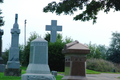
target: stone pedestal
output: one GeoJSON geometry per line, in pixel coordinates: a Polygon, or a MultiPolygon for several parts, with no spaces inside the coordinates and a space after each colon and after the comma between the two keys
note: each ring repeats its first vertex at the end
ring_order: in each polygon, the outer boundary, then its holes
{"type": "Polygon", "coordinates": [[[5,64],[3,64],[2,53],[2,36],[4,32],[2,32],[4,31],[0,29],[0,72],[4,72],[5,68],[5,64]]]}
{"type": "Polygon", "coordinates": [[[20,64],[19,59],[19,37],[20,31],[19,26],[17,22],[18,16],[18,14],[16,14],[15,17],[15,22],[13,26],[13,29],[11,29],[12,38],[11,41],[11,46],[9,50],[9,58],[7,63],[7,67],[4,74],[6,76],[21,76],[20,64]]]}
{"type": "Polygon", "coordinates": [[[87,80],[86,75],[86,59],[87,55],[86,54],[90,53],[90,51],[88,47],[82,44],[77,41],[71,43],[69,43],[64,46],[63,52],[65,55],[65,76],[61,79],[64,80],[87,80]]]}
{"type": "Polygon", "coordinates": [[[21,78],[21,80],[56,80],[54,76],[50,74],[50,71],[48,63],[48,42],[46,40],[39,38],[37,39],[36,39],[31,42],[30,49],[30,53],[29,64],[26,71],[26,74],[23,74],[21,78]]]}

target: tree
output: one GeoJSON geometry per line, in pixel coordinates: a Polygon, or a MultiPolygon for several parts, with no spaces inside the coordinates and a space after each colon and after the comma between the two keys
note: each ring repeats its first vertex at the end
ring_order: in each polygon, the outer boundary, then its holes
{"type": "MultiPolygon", "coordinates": [[[[3,26],[4,24],[3,18],[4,17],[0,16],[0,26],[3,26]]],[[[0,0],[0,3],[3,3],[3,0],[0,0]]],[[[0,15],[2,14],[1,10],[2,11],[0,8],[0,15]]]]}
{"type": "Polygon", "coordinates": [[[0,3],[4,2],[2,1],[4,0],[0,0],[0,3]]]}
{"type": "Polygon", "coordinates": [[[103,11],[107,13],[111,10],[109,9],[114,9],[114,11],[120,11],[120,0],[60,0],[60,2],[58,3],[54,2],[56,1],[49,3],[45,8],[44,6],[43,12],[53,12],[51,13],[55,12],[57,15],[61,15],[59,14],[63,13],[67,15],[70,14],[70,15],[79,10],[83,10],[82,13],[79,14],[74,17],[74,20],[78,20],[85,21],[93,20],[93,24],[96,23],[97,17],[97,15],[99,11],[103,11]]]}
{"type": "Polygon", "coordinates": [[[117,63],[120,63],[120,33],[116,32],[114,33],[112,33],[111,43],[109,49],[108,47],[107,56],[107,60],[117,63]]]}
{"type": "MultiPolygon", "coordinates": [[[[49,43],[50,41],[50,35],[51,37],[50,33],[47,32],[44,37],[44,39],[48,41],[49,43]]],[[[63,41],[62,40],[62,35],[58,33],[57,36],[57,40],[63,41]]]]}
{"type": "Polygon", "coordinates": [[[90,50],[90,52],[87,56],[87,58],[94,58],[101,59],[99,58],[103,59],[106,59],[107,56],[106,55],[107,49],[105,45],[101,45],[91,44],[91,41],[88,46],[90,50]]]}
{"type": "Polygon", "coordinates": [[[107,56],[106,55],[108,48],[104,45],[100,45],[96,46],[98,47],[101,54],[101,58],[105,60],[106,60],[107,56]]]}

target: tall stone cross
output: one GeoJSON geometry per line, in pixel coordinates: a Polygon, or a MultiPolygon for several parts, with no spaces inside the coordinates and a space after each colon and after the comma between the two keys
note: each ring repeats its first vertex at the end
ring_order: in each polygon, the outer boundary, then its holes
{"type": "Polygon", "coordinates": [[[51,25],[46,25],[46,31],[51,31],[51,35],[50,40],[52,43],[56,42],[57,36],[57,31],[62,31],[62,26],[57,26],[57,20],[52,20],[51,23],[51,25]]]}

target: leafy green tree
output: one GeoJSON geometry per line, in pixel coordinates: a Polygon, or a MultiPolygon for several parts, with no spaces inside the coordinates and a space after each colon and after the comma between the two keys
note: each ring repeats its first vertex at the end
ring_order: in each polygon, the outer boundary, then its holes
{"type": "Polygon", "coordinates": [[[64,62],[65,58],[64,60],[64,54],[62,54],[62,50],[65,44],[65,43],[58,40],[54,43],[49,42],[48,45],[48,61],[50,68],[51,72],[53,70],[61,72],[65,71],[64,70],[64,62]]]}
{"type": "MultiPolygon", "coordinates": [[[[50,35],[51,37],[50,33],[46,33],[44,37],[44,39],[48,41],[49,43],[50,41],[50,35]]],[[[59,32],[57,35],[57,40],[62,41],[62,36],[59,32]]]]}
{"type": "Polygon", "coordinates": [[[2,56],[4,63],[5,64],[7,64],[9,53],[9,49],[5,49],[5,51],[3,55],[2,56]]]}
{"type": "Polygon", "coordinates": [[[61,15],[59,14],[63,13],[67,15],[70,14],[70,15],[79,10],[82,10],[82,12],[74,17],[74,20],[78,20],[85,21],[93,20],[93,23],[95,23],[97,18],[97,15],[99,11],[103,11],[107,13],[111,10],[109,9],[114,9],[114,11],[120,11],[120,0],[61,0],[59,1],[61,2],[57,3],[54,1],[50,3],[45,7],[44,6],[43,12],[53,12],[51,13],[55,12],[57,15],[61,15]]]}
{"type": "Polygon", "coordinates": [[[96,46],[98,47],[101,54],[101,58],[105,60],[107,59],[106,53],[107,53],[108,48],[104,45],[100,45],[96,46]]]}
{"type": "Polygon", "coordinates": [[[116,63],[120,63],[120,33],[116,32],[114,33],[112,33],[111,43],[109,49],[108,47],[107,56],[107,60],[109,60],[116,63]]]}
{"type": "Polygon", "coordinates": [[[0,3],[3,3],[3,0],[0,0],[0,3]]]}
{"type": "Polygon", "coordinates": [[[106,45],[101,45],[91,44],[91,41],[88,46],[90,50],[90,52],[87,56],[87,58],[94,58],[101,59],[99,58],[106,59],[106,55],[107,49],[105,46],[106,45]]]}
{"type": "MultiPolygon", "coordinates": [[[[0,26],[3,26],[4,24],[3,17],[1,15],[0,18],[0,26]]],[[[0,15],[2,14],[2,10],[0,8],[0,15]]],[[[0,0],[0,3],[3,3],[3,0],[0,0]]]]}

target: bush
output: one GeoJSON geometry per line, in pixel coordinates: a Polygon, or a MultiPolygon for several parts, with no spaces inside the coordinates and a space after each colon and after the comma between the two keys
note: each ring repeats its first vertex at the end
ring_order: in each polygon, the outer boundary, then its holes
{"type": "Polygon", "coordinates": [[[7,64],[9,53],[9,49],[5,49],[5,51],[3,55],[2,56],[4,65],[5,64],[7,64]]]}
{"type": "Polygon", "coordinates": [[[51,72],[53,70],[61,72],[65,71],[64,70],[64,65],[65,63],[64,62],[65,58],[64,60],[64,55],[62,54],[62,50],[65,44],[65,43],[60,42],[62,41],[58,41],[54,43],[49,42],[48,47],[48,61],[50,68],[51,72]]]}
{"type": "Polygon", "coordinates": [[[120,72],[120,68],[119,68],[115,66],[114,65],[113,63],[102,59],[87,59],[86,64],[87,62],[87,67],[86,68],[91,70],[103,72],[110,72],[114,69],[117,71],[115,72],[120,72]]]}

